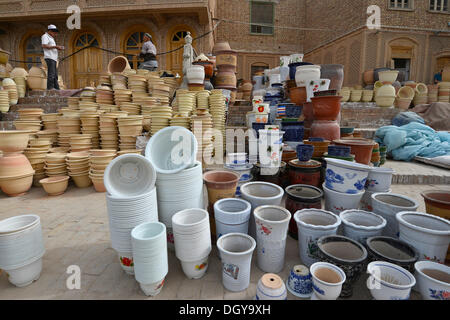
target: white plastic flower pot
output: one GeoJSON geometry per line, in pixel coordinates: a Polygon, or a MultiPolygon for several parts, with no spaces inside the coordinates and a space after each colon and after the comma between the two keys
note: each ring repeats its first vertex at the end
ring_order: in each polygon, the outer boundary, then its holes
{"type": "Polygon", "coordinates": [[[251,212],[251,204],[247,201],[240,199],[223,199],[218,201],[214,204],[214,208],[216,225],[216,229],[217,239],[226,234],[231,233],[239,233],[248,234],[249,221],[251,212]]]}

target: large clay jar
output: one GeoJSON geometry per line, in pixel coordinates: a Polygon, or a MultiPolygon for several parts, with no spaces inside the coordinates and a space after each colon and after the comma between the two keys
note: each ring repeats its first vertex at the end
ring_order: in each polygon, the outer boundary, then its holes
{"type": "Polygon", "coordinates": [[[322,205],[323,191],[313,186],[299,184],[297,185],[292,185],[286,188],[287,197],[286,202],[286,209],[290,211],[292,215],[288,231],[290,236],[296,240],[298,240],[298,228],[293,216],[297,211],[305,209],[321,209],[322,205]]]}
{"type": "Polygon", "coordinates": [[[374,141],[370,140],[350,140],[352,139],[344,140],[334,140],[333,142],[337,145],[351,146],[351,154],[355,155],[355,162],[362,164],[369,165],[371,160],[372,156],[373,149],[375,145],[374,141]]]}
{"type": "Polygon", "coordinates": [[[315,97],[311,98],[313,106],[314,120],[326,120],[333,121],[337,119],[341,110],[341,106],[340,102],[343,97],[337,96],[325,96],[321,97],[315,97]]]}
{"type": "Polygon", "coordinates": [[[34,171],[29,161],[25,155],[21,154],[14,154],[8,156],[0,157],[0,178],[5,177],[22,176],[28,174],[35,172],[34,171]]]}
{"type": "Polygon", "coordinates": [[[374,78],[374,70],[368,70],[363,73],[363,80],[366,85],[373,85],[375,81],[374,78]]]}
{"type": "Polygon", "coordinates": [[[203,84],[205,79],[205,70],[203,66],[199,65],[193,65],[189,67],[188,67],[186,72],[186,76],[189,84],[203,84]]]}
{"type": "Polygon", "coordinates": [[[216,64],[219,69],[223,66],[231,66],[236,68],[237,66],[237,52],[234,50],[228,50],[224,51],[221,51],[217,53],[216,58],[216,64]]]}
{"type": "Polygon", "coordinates": [[[315,121],[314,121],[311,127],[311,131],[310,135],[314,137],[317,137],[332,141],[340,139],[340,127],[337,121],[317,120],[315,121]]]}
{"type": "Polygon", "coordinates": [[[117,72],[120,73],[126,70],[131,69],[127,58],[123,56],[117,56],[110,61],[108,65],[108,69],[109,73],[113,73],[117,72]]]}
{"type": "Polygon", "coordinates": [[[293,103],[296,105],[301,105],[307,102],[307,94],[306,87],[294,87],[289,90],[290,99],[292,103],[293,103]]]}
{"type": "Polygon", "coordinates": [[[12,177],[0,177],[0,187],[3,192],[9,196],[12,197],[20,196],[24,194],[32,187],[33,181],[34,169],[33,172],[28,174],[12,177]]]}
{"type": "Polygon", "coordinates": [[[229,68],[221,67],[218,73],[215,78],[215,87],[217,88],[230,89],[234,89],[236,88],[237,80],[234,68],[229,68]]]}
{"type": "Polygon", "coordinates": [[[321,79],[327,79],[331,80],[329,87],[330,90],[337,90],[337,91],[341,90],[344,78],[344,66],[340,64],[323,64],[325,65],[321,65],[321,79]]]}
{"type": "Polygon", "coordinates": [[[306,86],[311,80],[320,80],[321,76],[321,66],[317,65],[308,65],[304,66],[299,66],[296,71],[295,78],[297,86],[300,87],[306,86]]]}

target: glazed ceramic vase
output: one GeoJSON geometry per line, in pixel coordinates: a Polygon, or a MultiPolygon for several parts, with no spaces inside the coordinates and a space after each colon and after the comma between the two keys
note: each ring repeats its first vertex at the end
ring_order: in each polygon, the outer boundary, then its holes
{"type": "Polygon", "coordinates": [[[291,214],[287,209],[276,206],[262,206],[254,209],[254,214],[256,226],[257,254],[257,264],[260,269],[265,272],[278,273],[282,271],[284,267],[286,241],[289,222],[291,218],[291,214]]]}
{"type": "Polygon", "coordinates": [[[301,298],[310,298],[313,292],[312,283],[312,278],[311,274],[309,270],[306,266],[298,265],[293,267],[291,271],[288,279],[286,285],[289,292],[295,296],[301,298]]]}
{"type": "Polygon", "coordinates": [[[367,257],[367,251],[363,245],[347,237],[331,235],[322,237],[318,240],[318,256],[321,261],[327,262],[336,265],[344,271],[347,276],[342,288],[341,297],[349,297],[353,295],[353,286],[358,279],[365,268],[365,264],[367,257]]]}
{"type": "Polygon", "coordinates": [[[307,95],[307,102],[311,102],[311,98],[313,98],[315,93],[328,90],[330,85],[330,80],[328,79],[321,79],[317,80],[313,80],[309,81],[306,85],[307,95]]]}
{"type": "Polygon", "coordinates": [[[338,216],[331,212],[317,209],[303,209],[295,213],[294,218],[297,224],[298,230],[298,234],[299,252],[301,260],[308,267],[319,260],[317,255],[318,251],[317,240],[321,237],[327,235],[335,235],[341,223],[341,219],[338,216]]]}
{"type": "Polygon", "coordinates": [[[296,70],[295,76],[295,80],[298,87],[306,87],[308,83],[312,80],[320,80],[321,72],[320,73],[321,67],[318,65],[307,65],[303,66],[298,66],[296,70]]]}
{"type": "Polygon", "coordinates": [[[223,286],[228,290],[234,292],[238,292],[246,290],[249,286],[250,282],[251,262],[253,253],[256,246],[256,243],[254,239],[248,235],[236,233],[230,233],[219,238],[217,242],[217,247],[220,253],[222,264],[222,276],[223,286]]]}
{"type": "Polygon", "coordinates": [[[264,275],[258,282],[255,300],[287,300],[287,292],[286,287],[282,279],[278,275],[269,273],[264,275]]]}
{"type": "Polygon", "coordinates": [[[235,233],[248,234],[248,226],[250,218],[251,210],[251,204],[247,201],[240,199],[229,198],[217,201],[214,205],[215,220],[217,239],[221,238],[220,237],[229,233],[235,233]]]}

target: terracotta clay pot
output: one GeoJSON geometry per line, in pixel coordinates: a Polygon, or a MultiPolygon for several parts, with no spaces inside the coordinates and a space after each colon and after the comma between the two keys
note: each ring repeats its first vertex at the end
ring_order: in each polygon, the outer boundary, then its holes
{"type": "Polygon", "coordinates": [[[331,90],[341,90],[344,78],[344,66],[339,64],[325,64],[321,65],[321,79],[327,79],[331,80],[331,82],[329,88],[331,90]]]}
{"type": "Polygon", "coordinates": [[[221,51],[216,54],[216,64],[219,69],[223,66],[230,66],[237,67],[237,52],[233,50],[228,50],[224,51],[221,51]]]}
{"type": "Polygon", "coordinates": [[[371,140],[353,140],[350,139],[346,140],[338,140],[332,141],[337,145],[351,146],[351,154],[355,155],[355,161],[362,164],[369,165],[372,157],[372,153],[375,143],[371,140]]]}
{"type": "Polygon", "coordinates": [[[307,102],[307,94],[306,87],[294,87],[289,90],[289,93],[291,102],[297,105],[301,105],[307,102]]]}
{"type": "Polygon", "coordinates": [[[234,89],[235,89],[237,84],[237,80],[235,72],[228,69],[225,69],[221,68],[216,76],[215,81],[215,87],[234,89]]]}
{"type": "Polygon", "coordinates": [[[317,121],[314,121],[311,127],[311,136],[315,137],[319,137],[329,141],[337,140],[341,138],[340,133],[340,127],[337,121],[315,120],[317,121]]]}
{"type": "Polygon", "coordinates": [[[325,96],[321,97],[315,97],[311,98],[313,104],[314,120],[327,120],[332,121],[337,120],[341,109],[340,100],[341,102],[342,97],[338,96],[325,96]]]}
{"type": "MultiPolygon", "coordinates": [[[[314,117],[313,104],[307,102],[303,104],[303,114],[305,118],[305,122],[304,124],[305,128],[311,128],[312,124],[314,120],[314,117]]],[[[306,139],[306,136],[305,137],[306,139]]]]}
{"type": "Polygon", "coordinates": [[[14,155],[0,157],[0,178],[5,177],[10,177],[21,176],[29,174],[34,172],[34,171],[28,159],[25,155],[21,154],[12,154],[14,155]]]}
{"type": "Polygon", "coordinates": [[[0,187],[2,191],[10,197],[14,197],[23,195],[32,187],[33,181],[34,170],[33,173],[21,176],[5,178],[0,178],[0,187]]]}
{"type": "Polygon", "coordinates": [[[120,73],[128,69],[131,69],[127,58],[123,56],[117,56],[110,61],[108,65],[108,70],[110,73],[114,73],[116,72],[120,73]]]}
{"type": "Polygon", "coordinates": [[[14,153],[23,151],[27,146],[29,141],[30,135],[34,132],[30,131],[25,131],[13,130],[1,131],[0,129],[0,150],[5,154],[10,153],[14,153]]]}
{"type": "Polygon", "coordinates": [[[442,190],[429,190],[422,193],[426,206],[426,212],[430,214],[438,216],[446,219],[450,219],[450,191],[442,190]]]}
{"type": "Polygon", "coordinates": [[[364,83],[367,85],[373,85],[375,81],[374,78],[374,70],[369,70],[364,72],[363,77],[364,83]]]}

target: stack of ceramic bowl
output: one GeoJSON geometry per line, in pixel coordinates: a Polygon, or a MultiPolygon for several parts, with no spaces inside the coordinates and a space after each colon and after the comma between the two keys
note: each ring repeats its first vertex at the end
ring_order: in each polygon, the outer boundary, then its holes
{"type": "Polygon", "coordinates": [[[114,100],[115,104],[120,106],[122,102],[131,102],[132,100],[132,91],[127,89],[115,89],[114,92],[114,100]]]}
{"type": "Polygon", "coordinates": [[[73,153],[68,153],[67,155],[66,162],[69,175],[74,181],[78,188],[84,188],[88,187],[92,185],[92,181],[89,177],[90,166],[89,162],[90,157],[89,152],[77,152],[73,153]]]}
{"type": "Polygon", "coordinates": [[[197,104],[197,108],[203,109],[211,107],[210,106],[209,98],[210,96],[210,92],[206,90],[202,90],[204,91],[198,91],[196,94],[197,104]]]}
{"type": "Polygon", "coordinates": [[[39,279],[42,269],[42,258],[45,253],[45,249],[43,240],[42,229],[39,216],[35,215],[22,215],[0,221],[0,268],[7,273],[9,282],[18,287],[24,287],[39,279]]]}
{"type": "Polygon", "coordinates": [[[386,84],[377,89],[375,96],[375,100],[376,104],[380,107],[392,107],[394,104],[396,97],[396,91],[394,87],[390,84],[386,84]]]}
{"type": "Polygon", "coordinates": [[[198,161],[203,161],[205,155],[207,158],[211,155],[214,148],[212,137],[213,119],[211,115],[207,109],[196,109],[196,115],[191,117],[191,129],[197,139],[199,143],[197,158],[198,161]]]}
{"type": "Polygon", "coordinates": [[[0,113],[5,113],[9,111],[10,104],[9,103],[9,94],[7,90],[0,90],[0,113]]]}
{"type": "Polygon", "coordinates": [[[415,89],[414,104],[416,106],[422,104],[427,104],[428,102],[428,86],[422,83],[418,83],[415,89]]]}
{"type": "Polygon", "coordinates": [[[128,78],[128,90],[129,88],[132,92],[134,97],[135,93],[143,93],[147,96],[147,80],[145,76],[136,74],[137,75],[130,75],[128,78]]]}
{"type": "Polygon", "coordinates": [[[59,110],[59,116],[68,117],[80,117],[81,111],[79,110],[74,110],[67,108],[62,108],[60,109],[59,110]]]}
{"type": "Polygon", "coordinates": [[[170,124],[170,120],[172,117],[172,108],[168,105],[159,105],[161,106],[156,106],[151,109],[151,128],[150,132],[152,136],[162,129],[168,127],[170,124]]]}
{"type": "Polygon", "coordinates": [[[127,89],[127,77],[124,75],[120,73],[113,73],[110,78],[111,80],[112,88],[114,91],[118,89],[120,90],[127,89]]]}
{"type": "Polygon", "coordinates": [[[40,131],[36,133],[36,136],[40,139],[46,140],[50,140],[51,141],[53,146],[57,145],[58,143],[58,133],[57,129],[45,129],[47,130],[40,131]]]}
{"type": "Polygon", "coordinates": [[[9,99],[10,105],[16,105],[18,102],[18,98],[19,98],[16,84],[13,80],[9,78],[5,78],[4,80],[3,78],[2,85],[4,90],[8,90],[9,95],[9,99]]]}
{"type": "Polygon", "coordinates": [[[363,90],[362,101],[365,102],[369,102],[373,101],[374,93],[374,91],[372,90],[363,90]]]}
{"type": "Polygon", "coordinates": [[[170,126],[177,126],[182,127],[188,129],[190,129],[190,117],[187,117],[180,114],[175,114],[171,120],[170,118],[170,126]]]}
{"type": "Polygon", "coordinates": [[[81,93],[80,96],[79,104],[81,104],[81,102],[86,102],[95,103],[96,99],[96,95],[95,88],[91,87],[85,87],[81,93]]]}
{"type": "Polygon", "coordinates": [[[57,118],[58,114],[56,113],[53,113],[49,114],[42,114],[41,117],[44,127],[44,130],[53,129],[57,129],[57,118]]]}
{"type": "Polygon", "coordinates": [[[79,106],[79,110],[83,112],[95,112],[98,110],[99,106],[99,104],[95,102],[81,101],[80,100],[79,106]]]}
{"type": "Polygon", "coordinates": [[[92,147],[92,136],[87,134],[75,134],[70,136],[70,147],[71,152],[76,152],[89,151],[92,147]]]}
{"type": "Polygon", "coordinates": [[[81,122],[80,117],[72,117],[60,116],[57,118],[58,134],[59,134],[58,139],[59,146],[64,147],[70,147],[70,135],[75,134],[80,134],[81,128],[81,122]]]}
{"type": "Polygon", "coordinates": [[[119,156],[127,154],[135,154],[142,155],[142,151],[144,150],[140,149],[130,149],[128,150],[122,150],[117,152],[117,156],[119,156]]]}
{"type": "Polygon", "coordinates": [[[74,110],[78,110],[79,108],[79,102],[80,98],[78,97],[69,97],[68,99],[67,97],[68,104],[68,108],[74,110]]]}
{"type": "MultiPolygon", "coordinates": [[[[209,101],[210,105],[209,106],[210,112],[213,118],[213,127],[222,133],[222,137],[225,137],[225,133],[226,111],[226,100],[222,93],[214,91],[212,95],[209,97],[209,101]]],[[[225,146],[225,139],[223,139],[223,143],[225,146]]]]}
{"type": "Polygon", "coordinates": [[[164,77],[163,79],[165,84],[168,86],[169,86],[170,91],[169,94],[170,97],[173,97],[176,90],[178,86],[178,83],[176,78],[174,77],[164,77]]]}
{"type": "MultiPolygon", "coordinates": [[[[196,107],[196,98],[195,93],[184,90],[177,90],[177,99],[176,97],[177,105],[178,109],[177,112],[186,116],[189,116],[195,111],[196,107]]],[[[203,108],[208,109],[209,105],[203,108]]]]}
{"type": "Polygon", "coordinates": [[[40,180],[46,177],[44,165],[45,167],[45,158],[48,153],[50,148],[52,144],[50,140],[40,139],[30,139],[28,148],[24,150],[24,153],[30,162],[32,166],[35,171],[33,178],[33,185],[40,187],[39,180],[40,180]]]}
{"type": "Polygon", "coordinates": [[[44,111],[40,108],[29,108],[25,109],[19,109],[18,111],[19,115],[19,119],[13,122],[17,130],[30,130],[36,132],[40,131],[41,127],[41,116],[43,112],[44,111]]]}
{"type": "Polygon", "coordinates": [[[163,84],[154,84],[153,87],[152,96],[165,101],[169,102],[170,100],[170,87],[163,82],[163,84]]]}
{"type": "Polygon", "coordinates": [[[102,112],[116,112],[120,111],[120,107],[115,105],[104,104],[100,104],[99,107],[99,111],[102,112]]]}
{"type": "Polygon", "coordinates": [[[116,156],[116,150],[104,150],[90,150],[90,170],[89,175],[94,185],[95,190],[98,192],[106,192],[106,189],[104,185],[104,173],[106,169],[109,164],[116,156]]]}
{"type": "Polygon", "coordinates": [[[167,235],[165,225],[158,222],[153,222],[149,223],[144,223],[136,227],[131,231],[132,249],[134,264],[135,277],[144,293],[148,296],[156,296],[162,289],[165,278],[168,273],[167,235]]]}
{"type": "Polygon", "coordinates": [[[118,150],[119,140],[118,134],[119,132],[117,126],[117,119],[120,117],[125,117],[128,115],[124,113],[115,112],[113,113],[105,113],[99,116],[99,132],[101,140],[101,145],[102,149],[113,149],[118,150]]]}
{"type": "Polygon", "coordinates": [[[82,134],[86,135],[90,135],[92,139],[91,138],[92,148],[94,149],[99,148],[99,114],[96,112],[85,112],[80,115],[81,125],[81,130],[82,134]]]}
{"type": "Polygon", "coordinates": [[[132,116],[122,117],[117,119],[120,136],[120,150],[133,149],[136,147],[136,138],[142,134],[143,128],[143,115],[138,115],[136,116],[132,116]],[[130,138],[135,137],[131,140],[125,138],[130,138]]]}
{"type": "Polygon", "coordinates": [[[325,183],[323,184],[323,188],[325,195],[325,209],[339,215],[343,211],[354,209],[359,209],[362,198],[365,192],[365,186],[370,169],[371,170],[369,166],[338,159],[326,158],[327,165],[325,183]]]}
{"type": "Polygon", "coordinates": [[[140,104],[128,102],[122,102],[120,106],[120,110],[128,113],[128,115],[140,115],[141,113],[141,108],[140,104]]]}
{"type": "Polygon", "coordinates": [[[13,80],[16,84],[17,88],[18,97],[21,98],[25,97],[26,91],[26,77],[22,76],[16,76],[18,77],[14,77],[13,80]]]}
{"type": "Polygon", "coordinates": [[[48,153],[45,158],[45,172],[46,176],[50,177],[59,176],[67,176],[67,170],[66,159],[67,153],[48,153]]]}
{"type": "Polygon", "coordinates": [[[114,103],[114,93],[112,89],[108,86],[104,85],[101,85],[97,87],[96,92],[96,103],[99,104],[104,104],[113,105],[114,103]]]}
{"type": "Polygon", "coordinates": [[[440,102],[450,102],[450,82],[441,82],[439,83],[438,100],[440,102]]]}
{"type": "Polygon", "coordinates": [[[142,156],[133,154],[127,154],[116,158],[110,163],[106,169],[104,176],[104,183],[107,190],[106,200],[109,219],[109,228],[112,247],[118,253],[121,266],[127,273],[134,274],[131,238],[131,232],[133,228],[143,223],[158,221],[157,195],[155,186],[156,174],[155,170],[150,161],[142,156]]]}
{"type": "Polygon", "coordinates": [[[350,101],[353,102],[360,102],[362,100],[363,90],[355,89],[351,89],[350,101]]]}
{"type": "Polygon", "coordinates": [[[208,211],[201,209],[186,209],[175,214],[172,218],[172,223],[176,257],[180,260],[183,271],[189,279],[200,279],[205,274],[208,267],[208,259],[212,249],[210,224],[208,211]]]}
{"type": "Polygon", "coordinates": [[[110,86],[112,85],[111,82],[111,74],[112,73],[106,72],[99,75],[99,83],[110,86]]]}

